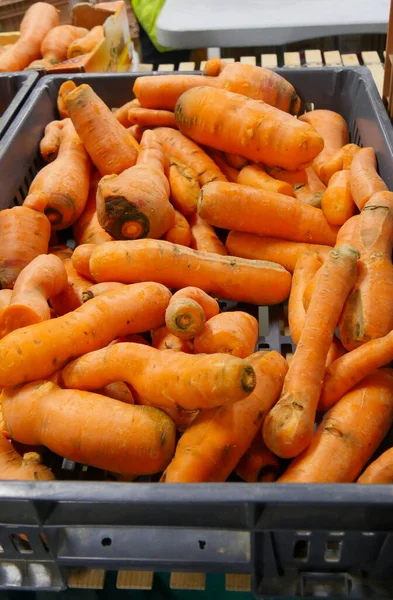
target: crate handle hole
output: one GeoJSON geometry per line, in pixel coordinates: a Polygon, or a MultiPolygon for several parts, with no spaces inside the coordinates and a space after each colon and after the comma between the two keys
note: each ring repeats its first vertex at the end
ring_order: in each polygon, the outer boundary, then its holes
{"type": "Polygon", "coordinates": [[[295,543],[293,550],[293,558],[300,561],[307,561],[309,553],[309,540],[297,540],[295,543]]]}
{"type": "Polygon", "coordinates": [[[30,544],[26,535],[24,534],[10,534],[9,537],[13,545],[18,552],[22,554],[29,554],[33,552],[32,548],[30,544]]]}
{"type": "Polygon", "coordinates": [[[200,549],[203,550],[205,549],[206,545],[206,541],[202,540],[198,540],[198,544],[200,549]]]}
{"type": "Polygon", "coordinates": [[[112,539],[108,537],[106,537],[102,539],[101,544],[103,547],[107,547],[111,546],[112,542],[112,539]]]}
{"type": "Polygon", "coordinates": [[[324,558],[325,562],[339,562],[341,558],[342,546],[342,541],[334,540],[328,540],[325,545],[325,551],[324,558]]]}

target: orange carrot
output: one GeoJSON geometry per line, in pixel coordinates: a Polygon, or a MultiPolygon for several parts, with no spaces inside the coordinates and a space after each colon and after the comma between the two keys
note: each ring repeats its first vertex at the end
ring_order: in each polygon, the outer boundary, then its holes
{"type": "Polygon", "coordinates": [[[44,445],[57,454],[68,459],[115,472],[138,475],[155,473],[163,470],[173,455],[175,443],[175,430],[173,422],[163,412],[151,407],[140,407],[128,404],[93,393],[62,389],[50,381],[37,381],[16,389],[8,388],[4,389],[1,396],[5,425],[12,438],[25,444],[44,445]],[[116,436],[105,435],[109,431],[116,431],[116,436]],[[143,437],[138,434],[143,430],[143,437]]]}
{"type": "Polygon", "coordinates": [[[226,241],[226,245],[230,255],[242,257],[257,260],[266,260],[280,264],[291,273],[294,272],[298,259],[306,252],[311,252],[317,255],[320,261],[323,262],[332,248],[329,246],[294,242],[253,234],[234,231],[230,231],[226,241]]]}
{"type": "Polygon", "coordinates": [[[75,270],[81,275],[87,279],[93,280],[90,270],[89,263],[92,253],[98,245],[89,243],[89,244],[86,243],[79,246],[78,245],[72,255],[72,264],[75,270]]]}
{"type": "Polygon", "coordinates": [[[52,65],[63,61],[67,59],[67,52],[69,47],[74,41],[84,37],[88,32],[87,28],[80,27],[76,27],[72,25],[58,25],[60,26],[53,27],[45,36],[41,44],[41,54],[44,60],[49,61],[52,65]]]}
{"type": "Polygon", "coordinates": [[[349,134],[347,125],[344,119],[339,114],[329,110],[314,110],[299,117],[300,121],[310,124],[322,137],[324,141],[323,149],[313,161],[312,164],[314,170],[323,183],[328,184],[323,170],[324,166],[336,153],[340,149],[349,142],[349,134]]]}
{"type": "Polygon", "coordinates": [[[40,143],[40,152],[42,156],[46,162],[51,162],[57,158],[61,142],[61,133],[63,128],[66,123],[66,120],[56,120],[51,122],[47,125],[45,129],[44,136],[40,143]]]}
{"type": "Polygon", "coordinates": [[[174,114],[172,111],[151,109],[135,106],[131,106],[128,112],[128,121],[129,125],[137,125],[151,127],[168,127],[177,128],[174,114]]]}
{"type": "Polygon", "coordinates": [[[393,483],[393,448],[390,448],[382,454],[374,461],[370,464],[358,479],[356,483],[365,484],[389,484],[393,483]]]}
{"type": "Polygon", "coordinates": [[[47,252],[50,235],[50,223],[46,216],[29,208],[17,206],[12,208],[0,211],[0,235],[1,239],[0,262],[0,288],[12,288],[19,274],[33,259],[39,255],[47,252]]]}
{"type": "Polygon", "coordinates": [[[293,191],[296,198],[300,201],[320,209],[322,199],[326,190],[326,186],[321,181],[312,167],[307,167],[305,171],[307,179],[307,184],[297,184],[293,186],[293,191]]]}
{"type": "Polygon", "coordinates": [[[347,144],[340,149],[327,160],[322,167],[322,176],[327,185],[331,177],[337,172],[343,170],[349,170],[352,163],[354,157],[360,149],[358,145],[350,143],[351,144],[347,144]]]}
{"type": "Polygon", "coordinates": [[[98,44],[104,39],[104,29],[102,25],[97,25],[90,30],[85,36],[80,39],[73,41],[68,48],[67,55],[68,60],[76,57],[90,52],[95,49],[98,44]]]}
{"type": "Polygon", "coordinates": [[[393,372],[389,369],[383,369],[375,372],[340,400],[324,418],[312,439],[309,447],[291,463],[287,470],[277,481],[284,483],[316,483],[351,482],[355,480],[364,466],[369,460],[387,433],[393,422],[393,372]]]}
{"type": "Polygon", "coordinates": [[[266,414],[274,404],[280,392],[287,369],[287,363],[281,355],[274,352],[259,352],[249,357],[257,376],[257,383],[254,391],[248,398],[213,409],[202,411],[196,418],[180,439],[173,459],[161,478],[161,482],[221,482],[226,480],[248,448],[260,428],[266,414]]]}
{"type": "Polygon", "coordinates": [[[178,100],[175,110],[175,117],[180,131],[198,143],[227,152],[239,154],[255,162],[261,162],[271,166],[279,166],[289,170],[296,170],[305,166],[317,156],[323,148],[323,139],[311,126],[265,103],[223,90],[207,87],[189,89],[178,100]],[[263,127],[259,126],[263,121],[263,127]]]}
{"type": "Polygon", "coordinates": [[[233,312],[224,312],[217,315],[208,320],[202,330],[194,339],[194,352],[210,354],[215,353],[227,353],[242,358],[246,358],[254,352],[258,337],[258,321],[251,315],[241,311],[235,311],[233,312]]]}
{"type": "Polygon", "coordinates": [[[94,247],[89,263],[90,272],[95,281],[118,281],[124,283],[140,281],[158,281],[171,288],[179,289],[186,286],[195,286],[218,297],[264,305],[282,302],[289,294],[291,276],[284,268],[277,264],[261,261],[253,261],[192,250],[186,247],[159,240],[147,240],[139,240],[107,243],[94,247]]]}
{"type": "Polygon", "coordinates": [[[191,240],[191,231],[189,223],[186,219],[180,212],[175,210],[174,220],[174,224],[166,233],[163,239],[167,241],[185,246],[190,246],[191,240]]]}
{"type": "Polygon", "coordinates": [[[328,352],[325,367],[327,368],[335,361],[345,354],[346,354],[346,351],[338,337],[334,334],[332,343],[328,352]]]}
{"type": "Polygon", "coordinates": [[[126,103],[119,108],[113,111],[113,113],[116,118],[124,127],[129,128],[130,124],[128,118],[128,112],[132,107],[137,106],[135,107],[140,107],[140,103],[137,99],[133,99],[133,100],[126,103]]]}
{"type": "MultiPolygon", "coordinates": [[[[198,410],[193,410],[191,411],[185,410],[180,407],[160,407],[160,409],[168,415],[172,419],[175,424],[177,430],[182,433],[191,425],[200,411],[198,410]]],[[[141,406],[152,406],[145,398],[138,398],[137,404],[141,406]]]]}
{"type": "Polygon", "coordinates": [[[265,445],[260,435],[257,434],[250,447],[243,456],[236,467],[236,473],[240,478],[249,483],[262,482],[272,482],[276,480],[279,472],[280,465],[279,460],[265,445]]]}
{"type": "Polygon", "coordinates": [[[69,114],[66,105],[66,99],[68,95],[71,91],[75,90],[77,86],[72,80],[65,80],[61,85],[59,89],[57,101],[57,106],[59,114],[61,119],[69,118],[69,114]]]}
{"type": "Polygon", "coordinates": [[[11,299],[12,293],[13,292],[9,289],[1,289],[0,292],[0,311],[4,308],[9,305],[11,299]]]}
{"type": "Polygon", "coordinates": [[[41,57],[41,44],[47,33],[53,28],[59,25],[59,17],[58,12],[54,6],[45,2],[36,2],[29,7],[24,16],[20,25],[20,37],[12,46],[12,47],[0,56],[0,72],[17,71],[21,71],[33,61],[41,57]]]}
{"type": "Polygon", "coordinates": [[[133,88],[133,92],[142,107],[150,109],[157,109],[173,111],[179,97],[186,91],[192,87],[211,84],[212,85],[219,85],[218,80],[211,78],[212,79],[199,75],[163,75],[159,77],[153,76],[148,76],[138,77],[135,82],[133,88]]]}
{"type": "Polygon", "coordinates": [[[273,192],[225,182],[212,182],[203,187],[198,203],[198,214],[210,224],[217,227],[271,236],[293,241],[318,244],[334,245],[338,230],[327,222],[321,210],[305,204],[294,198],[273,192]]]}
{"type": "Polygon", "coordinates": [[[293,187],[302,184],[307,185],[308,179],[306,169],[302,169],[297,171],[288,171],[279,167],[270,167],[266,166],[266,170],[271,177],[278,180],[289,183],[293,187]]]}
{"type": "Polygon", "coordinates": [[[48,299],[64,291],[68,283],[66,270],[61,259],[53,255],[40,255],[28,264],[19,275],[15,283],[10,302],[0,313],[0,336],[3,337],[14,330],[50,319],[50,309],[48,305],[48,299]]]}
{"type": "MultiPolygon", "coordinates": [[[[12,332],[0,341],[0,387],[11,386],[49,376],[62,367],[71,359],[96,349],[104,347],[115,338],[120,336],[149,330],[160,326],[164,321],[164,314],[170,298],[170,291],[163,286],[153,283],[144,283],[131,286],[103,295],[84,304],[71,313],[50,321],[46,321],[12,332]]],[[[93,389],[107,385],[98,383],[93,389]]],[[[125,379],[118,377],[113,381],[125,379]]]]}
{"type": "Polygon", "coordinates": [[[69,93],[65,98],[66,108],[78,134],[91,158],[101,175],[119,174],[126,169],[135,165],[138,153],[135,145],[135,141],[126,129],[119,123],[114,115],[88,84],[82,84],[69,93]]]}
{"type": "Polygon", "coordinates": [[[41,212],[45,212],[54,230],[64,229],[72,225],[81,214],[86,204],[89,191],[90,161],[82,143],[79,138],[71,121],[67,120],[60,132],[60,145],[56,159],[38,172],[29,189],[29,194],[25,200],[23,205],[41,212]]]}
{"type": "Polygon", "coordinates": [[[203,330],[206,320],[205,313],[201,305],[195,300],[185,297],[172,299],[166,311],[165,317],[167,329],[176,336],[182,339],[192,339],[203,330]]]}
{"type": "Polygon", "coordinates": [[[82,305],[83,294],[92,287],[92,282],[79,274],[73,266],[72,261],[72,257],[73,253],[72,249],[66,246],[57,246],[49,248],[49,252],[53,254],[61,259],[66,270],[68,283],[66,288],[63,292],[56,296],[51,296],[50,301],[51,305],[57,315],[62,316],[74,310],[82,305]]]}
{"type": "Polygon", "coordinates": [[[309,306],[297,349],[291,362],[282,393],[277,404],[268,415],[264,424],[263,435],[265,443],[273,453],[284,458],[291,458],[296,456],[310,444],[313,432],[315,418],[328,351],[333,339],[334,331],[344,303],[356,279],[358,252],[353,248],[346,245],[331,251],[324,264],[318,272],[316,287],[309,306]]]}
{"type": "Polygon", "coordinates": [[[176,162],[172,161],[167,170],[167,175],[170,186],[170,198],[171,202],[176,209],[184,215],[191,215],[195,213],[197,208],[197,203],[200,191],[200,188],[197,175],[194,170],[180,163],[176,162]]]}
{"type": "Polygon", "coordinates": [[[224,153],[224,156],[226,161],[229,165],[231,167],[234,169],[239,170],[239,171],[248,165],[248,160],[244,157],[240,155],[236,154],[228,153],[224,153]]]}
{"type": "Polygon", "coordinates": [[[129,404],[134,404],[134,399],[131,391],[129,387],[126,383],[121,381],[117,381],[110,384],[98,390],[95,390],[95,393],[129,404]]]}
{"type": "Polygon", "coordinates": [[[243,399],[253,391],[256,381],[255,372],[248,361],[235,357],[222,354],[197,356],[171,350],[162,351],[140,344],[120,343],[95,352],[91,352],[68,364],[61,374],[66,387],[87,390],[103,386],[113,381],[119,380],[128,382],[137,396],[158,407],[173,407],[177,405],[188,410],[213,407],[243,399]]]}
{"type": "Polygon", "coordinates": [[[184,298],[191,299],[198,303],[202,308],[205,314],[206,321],[219,313],[220,311],[219,305],[216,299],[213,298],[207,294],[202,290],[200,288],[188,286],[181,289],[175,293],[173,295],[169,304],[173,304],[177,299],[184,298]]]}
{"type": "Polygon", "coordinates": [[[192,342],[189,340],[181,339],[170,331],[167,326],[163,326],[158,328],[151,331],[152,346],[159,350],[171,350],[175,351],[188,353],[192,353],[193,349],[192,342]]]}
{"type": "Polygon", "coordinates": [[[350,173],[349,169],[335,172],[331,177],[326,192],[322,195],[321,207],[327,221],[334,225],[343,225],[349,218],[353,216],[356,210],[356,206],[352,198],[351,189],[350,173]]]}
{"type": "Polygon", "coordinates": [[[98,172],[95,172],[91,177],[88,197],[85,207],[81,215],[73,225],[73,233],[77,245],[86,244],[98,244],[113,240],[112,236],[102,228],[98,221],[96,207],[96,197],[98,184],[101,178],[98,172]]]}
{"type": "Polygon", "coordinates": [[[237,183],[257,188],[275,192],[289,196],[294,196],[291,184],[275,179],[269,175],[261,165],[250,165],[243,168],[238,175],[237,179],[237,183]]]}
{"type": "Polygon", "coordinates": [[[226,160],[224,153],[220,152],[216,150],[207,150],[208,154],[214,161],[227,180],[231,182],[237,183],[239,174],[239,171],[230,166],[226,160]]]}
{"type": "Polygon", "coordinates": [[[93,285],[86,291],[82,292],[82,301],[83,303],[87,301],[112,291],[121,289],[125,287],[125,285],[121,283],[115,282],[104,282],[106,283],[101,283],[93,285]]]}
{"type": "Polygon", "coordinates": [[[127,130],[133,137],[138,143],[140,143],[144,132],[148,128],[138,125],[134,125],[132,126],[127,128],[127,130]]]}
{"type": "Polygon", "coordinates": [[[189,222],[191,226],[191,247],[196,250],[217,254],[224,256],[228,254],[224,244],[220,240],[214,230],[214,228],[198,215],[196,214],[189,218],[189,222]]]}
{"type": "Polygon", "coordinates": [[[107,175],[99,183],[97,193],[97,215],[100,225],[117,239],[159,238],[175,225],[175,212],[169,201],[169,185],[164,172],[164,156],[161,145],[156,139],[153,131],[146,131],[143,136],[136,166],[126,169],[121,175],[107,175]]]}
{"type": "Polygon", "coordinates": [[[372,148],[361,148],[354,157],[350,169],[350,183],[352,198],[359,209],[361,211],[373,194],[380,191],[386,191],[388,188],[376,171],[377,167],[375,152],[372,148]]]}

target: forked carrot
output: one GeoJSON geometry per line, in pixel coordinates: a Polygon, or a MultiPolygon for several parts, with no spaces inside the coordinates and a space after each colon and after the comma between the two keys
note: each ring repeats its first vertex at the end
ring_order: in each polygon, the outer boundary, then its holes
{"type": "Polygon", "coordinates": [[[81,215],[73,225],[73,233],[77,245],[86,244],[98,244],[113,240],[112,236],[102,228],[98,221],[96,209],[96,197],[98,184],[101,178],[98,172],[95,172],[91,177],[88,198],[85,207],[81,215]]]}
{"type": "Polygon", "coordinates": [[[358,479],[356,483],[363,484],[389,484],[393,483],[393,448],[390,448],[382,454],[374,461],[369,465],[358,479]]]}
{"type": "Polygon", "coordinates": [[[190,286],[181,289],[172,296],[165,315],[166,324],[169,330],[178,337],[185,339],[189,339],[193,337],[202,330],[205,323],[207,321],[219,313],[219,305],[217,301],[199,288],[190,286]]]}
{"type": "Polygon", "coordinates": [[[193,349],[193,345],[190,340],[182,339],[171,332],[166,325],[158,328],[151,331],[152,346],[159,350],[171,350],[175,351],[188,353],[192,353],[193,349]]]}
{"type": "Polygon", "coordinates": [[[73,266],[72,261],[72,257],[73,253],[72,249],[67,246],[56,246],[49,248],[49,252],[60,258],[64,265],[67,275],[68,284],[65,290],[57,296],[52,296],[49,301],[57,316],[62,316],[74,310],[83,304],[83,295],[92,285],[92,281],[79,274],[73,266]]]}
{"type": "Polygon", "coordinates": [[[293,195],[299,200],[314,207],[319,208],[321,207],[321,202],[326,190],[326,187],[319,178],[312,167],[306,167],[305,171],[306,173],[307,181],[304,185],[300,183],[293,186],[293,195]]]}
{"type": "Polygon", "coordinates": [[[225,246],[218,237],[213,227],[209,224],[197,214],[195,214],[188,218],[191,228],[191,247],[196,250],[201,251],[218,254],[224,256],[228,254],[225,246]]]}
{"type": "Polygon", "coordinates": [[[372,148],[368,147],[359,150],[354,157],[350,169],[350,173],[351,191],[352,197],[359,210],[362,210],[365,205],[374,193],[381,191],[386,191],[388,188],[377,172],[377,165],[375,153],[372,148]]]}
{"type": "Polygon", "coordinates": [[[175,210],[174,220],[174,224],[166,233],[163,239],[167,241],[185,246],[190,246],[191,240],[191,231],[190,226],[188,222],[184,216],[179,211],[175,210]]]}
{"type": "Polygon", "coordinates": [[[261,436],[257,434],[250,447],[243,456],[236,467],[236,473],[240,478],[249,483],[262,482],[272,482],[276,480],[278,476],[280,467],[279,459],[268,449],[263,441],[261,436]]]}
{"type": "Polygon", "coordinates": [[[243,358],[250,356],[255,350],[259,332],[258,321],[251,315],[241,311],[236,311],[232,312],[223,312],[209,319],[201,331],[194,339],[194,352],[210,354],[215,353],[226,353],[243,358]]]}
{"type": "Polygon", "coordinates": [[[328,222],[334,225],[343,225],[347,220],[353,216],[356,210],[356,206],[353,200],[351,192],[350,170],[342,170],[333,174],[329,181],[328,187],[322,197],[321,206],[323,212],[328,222]]]}
{"type": "Polygon", "coordinates": [[[288,319],[292,340],[295,345],[299,344],[300,338],[306,319],[306,311],[304,307],[303,300],[304,293],[310,283],[313,279],[315,275],[322,265],[322,264],[317,254],[310,252],[305,252],[299,257],[294,270],[288,305],[288,319]]]}
{"type": "Polygon", "coordinates": [[[309,445],[311,441],[328,351],[333,339],[334,331],[344,303],[356,279],[358,253],[353,247],[343,246],[331,251],[324,264],[318,272],[316,287],[307,312],[305,322],[295,354],[291,362],[280,399],[265,420],[263,431],[264,440],[270,450],[275,454],[284,458],[294,458],[309,445]]]}
{"type": "Polygon", "coordinates": [[[322,176],[324,181],[328,184],[332,176],[337,172],[343,170],[349,170],[352,163],[354,157],[360,149],[358,145],[350,143],[344,146],[326,161],[322,168],[322,176]]]}
{"type": "Polygon", "coordinates": [[[291,185],[285,182],[275,179],[269,175],[261,165],[248,165],[243,168],[238,175],[236,182],[240,184],[275,192],[289,196],[294,196],[293,190],[291,185]]]}
{"type": "Polygon", "coordinates": [[[199,197],[200,189],[198,178],[194,170],[178,162],[173,162],[173,158],[171,163],[166,170],[166,172],[170,186],[170,199],[174,207],[185,216],[188,216],[196,213],[198,197],[199,197]]]}
{"type": "Polygon", "coordinates": [[[143,108],[139,106],[130,106],[128,113],[128,121],[129,125],[137,125],[151,127],[168,127],[177,128],[174,114],[172,111],[143,108]]]}

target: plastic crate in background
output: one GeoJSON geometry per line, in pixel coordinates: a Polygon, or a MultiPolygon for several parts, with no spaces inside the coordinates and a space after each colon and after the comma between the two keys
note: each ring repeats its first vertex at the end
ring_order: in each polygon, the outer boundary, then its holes
{"type": "Polygon", "coordinates": [[[0,74],[0,138],[1,138],[33,87],[38,77],[37,72],[33,71],[28,72],[12,73],[4,73],[0,74]]]}
{"type": "MultiPolygon", "coordinates": [[[[64,587],[70,566],[112,570],[123,569],[252,573],[254,595],[261,597],[391,598],[393,586],[393,486],[246,484],[234,482],[222,484],[187,484],[125,483],[80,481],[16,482],[2,481],[0,490],[0,588],[25,589],[57,589],[64,587]],[[17,534],[24,534],[23,544],[17,534]]],[[[77,83],[88,82],[110,107],[117,107],[132,98],[132,86],[137,74],[100,74],[45,77],[38,84],[4,136],[0,151],[1,209],[22,201],[40,164],[38,145],[48,122],[58,117],[56,109],[57,92],[62,82],[70,77],[77,83]]],[[[277,70],[295,86],[302,97],[316,108],[332,109],[342,114],[349,126],[352,141],[375,148],[380,172],[389,187],[393,190],[393,131],[367,68],[295,69],[277,70]]],[[[286,334],[284,307],[253,307],[227,302],[222,307],[246,309],[258,317],[260,325],[259,347],[276,349],[285,355],[293,350],[291,340],[286,334]]]]}

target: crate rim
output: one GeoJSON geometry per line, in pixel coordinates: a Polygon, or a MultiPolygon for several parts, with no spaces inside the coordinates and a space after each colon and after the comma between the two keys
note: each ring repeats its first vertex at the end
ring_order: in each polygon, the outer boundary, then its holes
{"type": "Polygon", "coordinates": [[[34,88],[34,86],[38,78],[38,72],[34,71],[18,71],[14,72],[8,72],[0,73],[0,79],[15,78],[22,78],[22,84],[0,118],[0,136],[2,143],[2,147],[4,147],[5,135],[14,121],[23,104],[25,104],[28,96],[34,88]]]}

